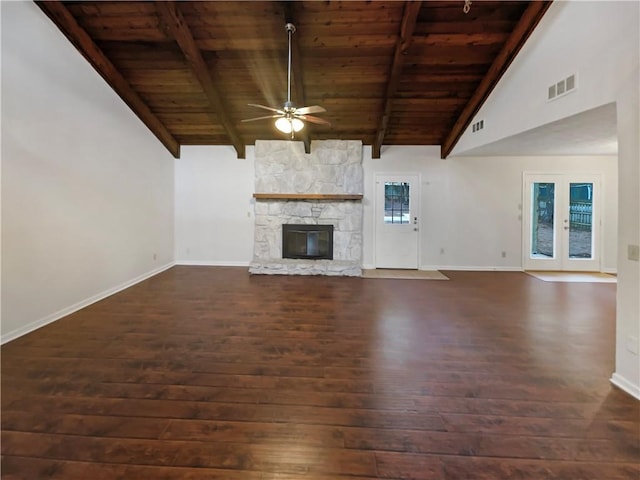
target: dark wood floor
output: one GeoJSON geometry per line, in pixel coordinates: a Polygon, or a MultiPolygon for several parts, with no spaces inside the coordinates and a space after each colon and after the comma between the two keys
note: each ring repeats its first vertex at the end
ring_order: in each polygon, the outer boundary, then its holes
{"type": "Polygon", "coordinates": [[[177,267],[2,347],[2,479],[354,480],[359,479],[640,479],[640,402],[611,386],[608,380],[614,367],[615,284],[547,283],[521,273],[447,272],[450,281],[392,280],[314,277],[250,276],[244,268],[177,267]]]}

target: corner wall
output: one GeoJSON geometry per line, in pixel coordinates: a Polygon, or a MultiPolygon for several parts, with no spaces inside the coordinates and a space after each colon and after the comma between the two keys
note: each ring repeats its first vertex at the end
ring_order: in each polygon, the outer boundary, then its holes
{"type": "Polygon", "coordinates": [[[173,264],[173,158],[33,2],[2,2],[2,192],[2,341],[6,342],[126,287],[173,264]]]}
{"type": "Polygon", "coordinates": [[[238,159],[235,150],[228,146],[186,146],[182,148],[181,158],[175,162],[175,253],[176,263],[188,265],[214,265],[249,266],[253,253],[254,229],[254,185],[255,151],[253,146],[247,147],[245,159],[238,159]]]}
{"type": "MultiPolygon", "coordinates": [[[[640,245],[640,104],[640,70],[636,63],[636,70],[630,73],[618,94],[617,118],[619,151],[619,177],[620,181],[619,196],[620,211],[619,226],[617,312],[616,335],[616,370],[612,376],[612,382],[640,400],[640,313],[640,262],[628,259],[628,245],[640,245]]],[[[634,41],[640,43],[638,30],[634,41]]]]}

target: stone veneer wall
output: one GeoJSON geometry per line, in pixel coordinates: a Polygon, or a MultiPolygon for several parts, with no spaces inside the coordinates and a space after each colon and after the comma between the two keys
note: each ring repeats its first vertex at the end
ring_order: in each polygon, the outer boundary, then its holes
{"type": "MultiPolygon", "coordinates": [[[[362,202],[358,200],[337,201],[333,200],[281,200],[255,199],[255,224],[254,257],[249,270],[253,274],[325,275],[360,276],[362,260],[362,202]],[[284,223],[293,224],[334,224],[334,260],[282,259],[282,227],[284,223]]],[[[310,155],[306,155],[302,142],[278,141],[255,141],[255,193],[316,194],[361,194],[363,190],[362,145],[360,141],[329,140],[313,142],[310,155]]]]}

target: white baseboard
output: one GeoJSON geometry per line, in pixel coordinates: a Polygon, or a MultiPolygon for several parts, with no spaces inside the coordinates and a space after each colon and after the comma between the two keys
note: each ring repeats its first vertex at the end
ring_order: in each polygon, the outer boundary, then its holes
{"type": "MultiPolygon", "coordinates": [[[[422,265],[417,269],[427,271],[445,270],[460,271],[512,271],[521,272],[523,271],[521,267],[509,267],[473,266],[454,266],[432,265],[422,265]]],[[[362,266],[363,269],[374,269],[377,268],[373,265],[367,264],[362,266]]]]}
{"type": "Polygon", "coordinates": [[[421,266],[420,269],[423,270],[435,270],[466,271],[496,271],[521,272],[524,270],[520,267],[506,266],[453,266],[440,265],[436,266],[421,266]]]}
{"type": "Polygon", "coordinates": [[[90,305],[143,281],[160,273],[174,266],[173,261],[162,266],[152,270],[120,285],[113,287],[51,314],[7,333],[0,338],[0,344],[4,344],[62,318],[90,305]]]}
{"type": "Polygon", "coordinates": [[[614,372],[609,382],[632,396],[640,401],[640,385],[636,385],[614,372]]]}
{"type": "Polygon", "coordinates": [[[208,261],[186,260],[177,260],[174,265],[187,266],[219,266],[242,267],[249,267],[251,262],[218,261],[208,261]]]}

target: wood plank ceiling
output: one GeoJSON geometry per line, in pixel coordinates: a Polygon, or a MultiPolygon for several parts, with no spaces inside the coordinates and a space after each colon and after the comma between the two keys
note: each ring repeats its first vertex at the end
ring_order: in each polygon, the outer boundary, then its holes
{"type": "Polygon", "coordinates": [[[528,1],[473,1],[465,14],[465,0],[445,1],[297,1],[251,2],[247,1],[143,2],[50,1],[36,2],[49,17],[175,157],[179,157],[180,145],[233,145],[241,159],[245,157],[245,147],[260,139],[282,139],[288,137],[275,129],[272,119],[246,123],[241,120],[270,113],[247,105],[253,103],[282,108],[287,96],[287,21],[296,25],[292,49],[292,98],[294,105],[322,105],[327,111],[317,115],[331,122],[331,126],[308,124],[295,138],[304,141],[307,152],[312,139],[355,139],[372,146],[373,158],[379,158],[383,145],[442,145],[442,158],[448,156],[469,123],[552,2],[528,1]]]}

